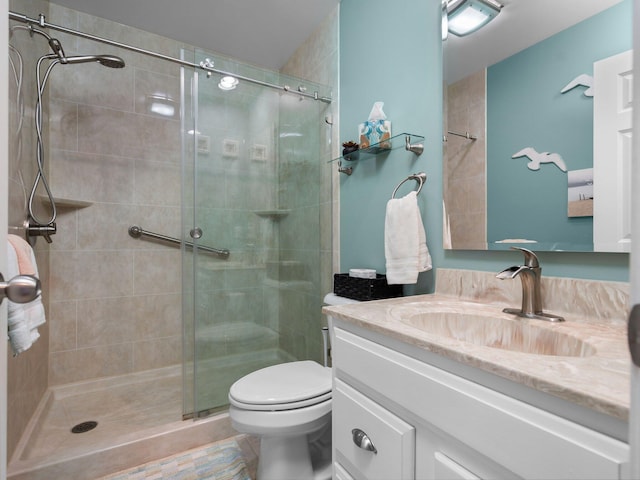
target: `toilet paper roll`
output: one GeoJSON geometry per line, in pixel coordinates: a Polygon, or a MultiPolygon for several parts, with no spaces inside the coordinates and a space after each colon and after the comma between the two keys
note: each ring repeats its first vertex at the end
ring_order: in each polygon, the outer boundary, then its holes
{"type": "Polygon", "coordinates": [[[358,278],[362,278],[375,279],[376,277],[376,270],[372,269],[350,269],[349,272],[349,276],[351,277],[358,278]]]}

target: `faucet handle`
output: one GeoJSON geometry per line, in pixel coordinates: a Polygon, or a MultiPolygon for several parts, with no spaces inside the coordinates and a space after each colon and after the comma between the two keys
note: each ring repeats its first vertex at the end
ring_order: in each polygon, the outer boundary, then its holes
{"type": "Polygon", "coordinates": [[[519,250],[523,252],[525,259],[525,263],[527,267],[534,268],[539,268],[539,263],[538,258],[534,252],[524,248],[512,246],[510,248],[513,250],[519,250]]]}

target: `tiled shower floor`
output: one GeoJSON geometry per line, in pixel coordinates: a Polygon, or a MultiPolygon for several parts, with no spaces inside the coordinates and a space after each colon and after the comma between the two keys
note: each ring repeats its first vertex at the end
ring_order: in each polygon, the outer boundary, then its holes
{"type": "Polygon", "coordinates": [[[177,366],[135,374],[89,382],[85,382],[51,388],[48,404],[44,407],[39,424],[34,431],[21,456],[21,460],[33,460],[77,456],[92,450],[104,448],[139,436],[140,430],[153,429],[169,422],[182,420],[182,373],[180,367],[177,366]],[[97,428],[87,432],[75,434],[70,432],[73,426],[85,421],[98,421],[97,428]]]}
{"type": "MultiPolygon", "coordinates": [[[[196,421],[182,419],[182,366],[174,366],[140,373],[66,385],[51,388],[39,408],[8,466],[9,480],[35,480],[56,478],[93,479],[105,474],[124,469],[201,445],[234,436],[236,432],[232,429],[226,413],[196,421]],[[72,427],[87,421],[97,421],[97,427],[84,433],[71,433],[72,427]]],[[[290,360],[274,349],[269,351],[247,353],[232,361],[227,356],[227,362],[210,360],[200,365],[200,374],[205,378],[216,378],[209,387],[217,392],[207,392],[205,387],[200,393],[205,399],[224,402],[228,388],[233,381],[229,374],[242,375],[263,366],[290,360]]]]}

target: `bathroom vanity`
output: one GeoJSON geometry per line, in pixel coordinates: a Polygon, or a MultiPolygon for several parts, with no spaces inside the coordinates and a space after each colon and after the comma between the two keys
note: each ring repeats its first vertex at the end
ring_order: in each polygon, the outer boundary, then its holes
{"type": "MultiPolygon", "coordinates": [[[[334,384],[333,409],[333,458],[335,479],[477,479],[481,478],[582,479],[622,479],[628,462],[627,426],[629,403],[629,365],[622,308],[617,319],[613,313],[625,302],[618,284],[585,294],[584,301],[599,303],[561,310],[567,321],[558,324],[514,317],[502,312],[502,307],[514,305],[510,291],[495,293],[492,276],[471,282],[474,295],[483,295],[483,301],[465,296],[456,286],[457,291],[324,308],[330,319],[334,384]]],[[[554,296],[564,287],[546,278],[547,299],[554,307],[554,296]]],[[[573,305],[581,301],[580,294],[569,297],[573,305]]],[[[559,280],[568,289],[576,281],[559,280]]]]}

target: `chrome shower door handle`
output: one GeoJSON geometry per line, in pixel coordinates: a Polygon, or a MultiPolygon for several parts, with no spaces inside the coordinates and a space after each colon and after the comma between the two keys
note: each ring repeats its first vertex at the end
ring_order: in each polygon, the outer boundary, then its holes
{"type": "Polygon", "coordinates": [[[14,277],[7,282],[4,281],[4,277],[0,273],[0,305],[5,297],[15,303],[27,303],[36,299],[41,293],[41,285],[39,279],[31,275],[19,275],[14,277]]]}
{"type": "Polygon", "coordinates": [[[364,450],[370,451],[377,455],[377,450],[375,446],[371,440],[365,432],[357,428],[352,430],[353,441],[355,445],[364,450]]]}

